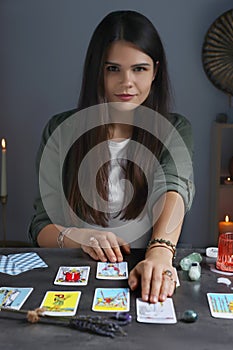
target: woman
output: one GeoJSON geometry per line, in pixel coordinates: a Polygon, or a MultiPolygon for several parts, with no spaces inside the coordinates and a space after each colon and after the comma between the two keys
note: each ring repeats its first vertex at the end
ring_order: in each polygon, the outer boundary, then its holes
{"type": "Polygon", "coordinates": [[[190,208],[194,192],[192,166],[192,139],[190,123],[183,117],[176,114],[169,114],[169,86],[165,54],[159,35],[150,21],[142,15],[133,11],[115,11],[106,16],[97,27],[92,36],[86,56],[81,91],[77,110],[68,111],[53,117],[45,128],[37,162],[40,182],[40,194],[34,204],[36,212],[30,225],[30,235],[35,245],[43,247],[80,247],[95,260],[115,262],[123,261],[123,254],[130,254],[130,243],[135,246],[147,245],[145,257],[130,273],[128,283],[133,291],[141,284],[142,300],[152,302],[163,301],[174,292],[176,277],[172,264],[185,213],[190,208]]]}

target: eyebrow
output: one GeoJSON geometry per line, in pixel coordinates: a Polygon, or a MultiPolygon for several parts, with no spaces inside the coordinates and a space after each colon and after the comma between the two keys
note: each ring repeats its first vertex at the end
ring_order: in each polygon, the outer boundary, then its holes
{"type": "MultiPolygon", "coordinates": [[[[151,64],[144,62],[146,63],[140,63],[132,65],[131,67],[146,66],[151,66],[151,64]]],[[[109,64],[113,65],[118,66],[120,67],[121,65],[117,63],[108,61],[106,61],[105,64],[109,64]]]]}

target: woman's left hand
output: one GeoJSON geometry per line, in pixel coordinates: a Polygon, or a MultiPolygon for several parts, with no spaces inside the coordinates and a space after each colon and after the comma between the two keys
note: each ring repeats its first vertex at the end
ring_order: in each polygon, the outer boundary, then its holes
{"type": "Polygon", "coordinates": [[[142,300],[152,303],[156,303],[158,301],[164,301],[168,297],[172,296],[176,286],[176,282],[177,278],[176,272],[172,265],[172,254],[169,250],[162,247],[155,247],[148,250],[146,254],[145,259],[140,262],[134,267],[130,273],[128,281],[131,290],[135,290],[141,284],[141,292],[142,300]]]}

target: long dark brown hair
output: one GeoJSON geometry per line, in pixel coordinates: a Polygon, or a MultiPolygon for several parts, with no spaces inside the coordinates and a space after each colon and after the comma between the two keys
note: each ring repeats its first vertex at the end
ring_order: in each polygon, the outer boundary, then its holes
{"type": "MultiPolygon", "coordinates": [[[[93,34],[87,52],[84,66],[82,83],[78,106],[79,111],[89,107],[105,103],[104,76],[104,64],[107,50],[110,44],[115,41],[122,40],[132,43],[143,52],[151,57],[156,68],[156,62],[159,62],[157,73],[155,78],[152,83],[151,90],[143,105],[167,117],[169,105],[170,92],[165,53],[163,47],[161,40],[153,24],[143,15],[136,11],[126,11],[116,11],[109,14],[100,22],[93,34]]],[[[105,141],[109,138],[109,133],[111,124],[103,124],[85,133],[74,143],[69,152],[65,164],[65,170],[63,176],[63,182],[66,196],[70,205],[74,212],[78,214],[86,222],[98,224],[104,227],[108,226],[108,221],[109,217],[108,210],[98,210],[85,201],[80,191],[80,187],[84,186],[89,193],[89,197],[92,198],[94,204],[96,192],[93,189],[95,185],[99,194],[107,203],[108,199],[108,192],[109,162],[107,162],[99,169],[95,179],[93,179],[91,165],[90,163],[85,175],[78,180],[77,172],[82,161],[86,154],[94,147],[105,141]]],[[[135,219],[142,213],[152,185],[147,182],[148,176],[142,170],[138,163],[129,160],[120,162],[125,174],[125,179],[130,181],[134,190],[133,197],[129,204],[119,213],[115,213],[123,220],[135,219]]],[[[161,145],[159,141],[147,131],[134,126],[131,140],[143,145],[158,157],[161,150],[161,145]]],[[[141,153],[131,147],[131,153],[134,153],[135,157],[141,157],[141,153]]],[[[153,169],[149,169],[150,165],[148,160],[147,165],[148,171],[152,173],[153,169]]]]}

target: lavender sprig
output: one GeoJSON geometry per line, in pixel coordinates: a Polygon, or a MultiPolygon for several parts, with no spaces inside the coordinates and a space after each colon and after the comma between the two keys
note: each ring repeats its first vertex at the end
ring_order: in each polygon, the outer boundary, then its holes
{"type": "Polygon", "coordinates": [[[54,316],[43,314],[44,309],[37,309],[32,311],[28,310],[21,309],[19,310],[11,308],[0,307],[0,311],[23,314],[27,314],[28,321],[33,323],[35,322],[39,322],[40,319],[39,316],[43,318],[49,320],[49,324],[61,325],[60,321],[67,326],[71,328],[96,334],[113,338],[117,335],[122,335],[124,336],[128,334],[121,328],[131,322],[132,318],[130,314],[124,313],[116,313],[114,317],[115,321],[101,316],[83,315],[78,315],[74,317],[60,316],[54,316]],[[33,321],[29,318],[29,314],[33,312],[37,315],[37,319],[33,321]]]}

